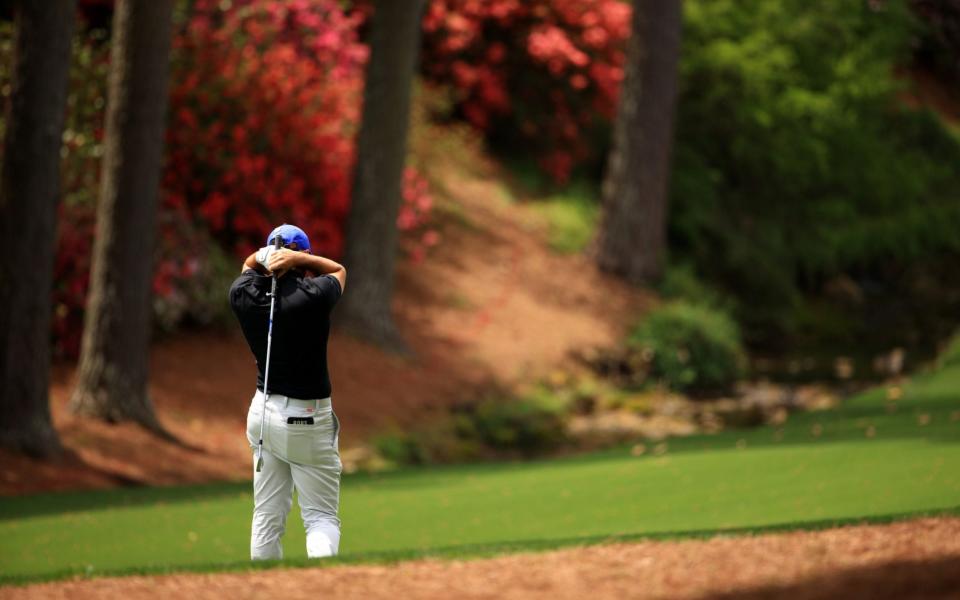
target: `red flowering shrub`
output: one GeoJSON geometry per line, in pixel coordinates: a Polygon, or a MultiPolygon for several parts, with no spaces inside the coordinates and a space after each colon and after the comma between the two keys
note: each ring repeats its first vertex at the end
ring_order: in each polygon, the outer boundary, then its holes
{"type": "MultiPolygon", "coordinates": [[[[175,39],[165,165],[152,288],[155,323],[166,330],[187,322],[207,323],[225,310],[224,292],[237,267],[234,257],[262,244],[267,231],[281,221],[296,222],[310,234],[316,251],[336,256],[342,251],[344,222],[348,208],[353,157],[353,137],[359,116],[365,47],[356,40],[359,16],[346,14],[335,1],[235,0],[231,3],[197,0],[175,39]]],[[[82,28],[74,48],[61,172],[63,178],[53,298],[54,353],[61,357],[77,356],[89,279],[103,137],[109,46],[105,31],[82,28]]],[[[398,218],[403,250],[416,261],[437,238],[427,222],[432,202],[426,180],[411,168],[404,175],[402,207],[398,218]]],[[[0,53],[9,57],[12,27],[0,27],[0,53]]],[[[0,85],[9,76],[0,72],[0,85]]],[[[109,10],[109,2],[95,3],[109,10]]]]}
{"type": "Polygon", "coordinates": [[[433,200],[430,192],[428,180],[413,167],[407,167],[404,172],[402,183],[402,199],[397,218],[397,225],[400,231],[406,233],[400,240],[400,249],[409,256],[412,261],[417,262],[421,261],[429,248],[437,244],[440,240],[439,233],[431,227],[430,215],[433,205],[433,200]]]}
{"type": "MultiPolygon", "coordinates": [[[[337,257],[342,253],[345,220],[348,213],[354,154],[354,135],[359,121],[367,47],[359,41],[357,30],[366,14],[362,11],[345,12],[337,0],[233,0],[230,4],[214,0],[197,0],[192,7],[189,24],[175,41],[175,68],[171,98],[171,119],[168,128],[168,162],[164,180],[169,208],[186,207],[209,228],[223,246],[241,257],[264,242],[265,233],[282,221],[294,222],[309,232],[315,252],[337,257]]],[[[397,226],[406,234],[403,247],[415,258],[423,252],[426,214],[431,205],[427,183],[409,168],[403,180],[403,198],[397,226]]]]}
{"type": "Polygon", "coordinates": [[[281,2],[241,0],[228,5],[215,0],[197,0],[184,34],[175,39],[175,62],[168,133],[168,161],[164,181],[169,206],[187,206],[227,248],[240,255],[264,243],[265,233],[281,221],[295,222],[310,233],[316,252],[339,255],[343,246],[343,223],[347,214],[353,156],[353,135],[357,122],[366,49],[357,39],[357,18],[346,15],[335,0],[281,2]]]}
{"type": "MultiPolygon", "coordinates": [[[[63,134],[61,173],[61,202],[58,213],[58,239],[54,267],[52,336],[54,356],[74,358],[79,352],[92,258],[93,239],[96,226],[96,200],[99,189],[99,172],[102,159],[109,47],[104,30],[91,29],[80,32],[73,48],[67,116],[63,134]]],[[[168,328],[187,320],[207,322],[222,300],[222,290],[210,290],[211,284],[223,281],[226,270],[220,252],[203,229],[198,227],[187,212],[164,202],[158,214],[158,244],[153,281],[153,308],[159,327],[168,328]]],[[[235,273],[236,265],[230,265],[229,274],[235,273]]],[[[9,32],[2,30],[0,39],[9,32]]]]}
{"type": "Polygon", "coordinates": [[[492,138],[509,144],[518,150],[533,152],[544,169],[560,182],[566,179],[576,163],[597,158],[596,129],[612,119],[623,74],[625,41],[630,29],[630,5],[622,0],[432,0],[425,15],[422,68],[426,78],[452,84],[457,90],[458,108],[463,117],[492,138]]]}

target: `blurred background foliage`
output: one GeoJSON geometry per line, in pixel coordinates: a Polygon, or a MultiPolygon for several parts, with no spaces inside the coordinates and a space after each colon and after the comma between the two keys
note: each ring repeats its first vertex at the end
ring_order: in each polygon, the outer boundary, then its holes
{"type": "MultiPolygon", "coordinates": [[[[936,68],[952,53],[941,52],[957,22],[944,3],[866,2],[811,2],[787,0],[709,1],[691,0],[685,3],[684,44],[669,228],[671,264],[697,283],[684,295],[689,302],[723,304],[742,326],[745,342],[759,353],[870,353],[901,345],[927,357],[956,324],[960,290],[947,275],[960,261],[960,204],[956,194],[960,153],[956,129],[934,113],[908,104],[911,72],[936,68]]],[[[598,184],[609,125],[607,90],[622,78],[622,15],[615,3],[536,3],[528,12],[507,1],[472,11],[470,2],[437,2],[427,22],[427,31],[442,30],[446,35],[425,45],[424,73],[460,89],[454,113],[484,131],[492,149],[505,156],[537,154],[537,142],[550,151],[538,154],[540,167],[558,183],[578,176],[598,184]],[[554,63],[541,61],[532,33],[560,28],[566,41],[557,44],[554,63]],[[530,122],[527,101],[553,108],[530,122]],[[517,49],[506,61],[499,51],[480,51],[501,44],[517,49]],[[594,53],[583,61],[570,46],[594,53]],[[469,14],[462,18],[450,10],[457,7],[469,14]],[[445,17],[446,30],[432,22],[445,17]],[[613,47],[592,45],[601,38],[613,47]],[[586,109],[594,120],[578,117],[586,109]],[[452,65],[439,59],[453,55],[452,65]]],[[[668,270],[665,286],[677,280],[668,270]]]]}
{"type": "Polygon", "coordinates": [[[518,398],[494,397],[456,407],[445,418],[435,419],[403,431],[389,431],[378,436],[372,441],[377,452],[383,459],[397,465],[407,465],[468,462],[489,459],[516,459],[540,456],[559,450],[569,439],[566,422],[569,407],[554,395],[531,394],[518,398]]]}
{"type": "MultiPolygon", "coordinates": [[[[956,125],[914,102],[913,74],[929,73],[951,94],[958,90],[958,12],[945,0],[745,0],[687,0],[669,225],[669,265],[660,289],[664,296],[731,316],[743,332],[717,336],[741,340],[755,354],[838,352],[869,354],[902,345],[915,357],[930,355],[958,322],[960,285],[952,275],[960,264],[960,145],[956,125]]],[[[178,5],[160,239],[155,277],[156,313],[163,328],[216,321],[222,298],[207,292],[229,279],[231,259],[262,243],[258,235],[277,219],[293,219],[316,231],[324,252],[339,256],[348,201],[370,6],[365,1],[185,0],[178,5]]],[[[545,197],[563,200],[544,204],[556,251],[588,251],[623,63],[631,6],[619,0],[494,0],[431,0],[424,15],[420,104],[414,119],[475,130],[520,179],[533,179],[545,197]]],[[[64,195],[56,276],[54,335],[59,356],[75,356],[79,339],[103,132],[110,1],[85,0],[74,56],[63,158],[64,195]]],[[[404,181],[404,205],[397,223],[406,233],[405,252],[418,260],[437,235],[426,235],[433,203],[428,161],[412,159],[404,181]]],[[[0,53],[10,54],[11,25],[0,27],[0,53]]],[[[2,71],[0,91],[9,94],[9,72],[2,71]]]]}
{"type": "Polygon", "coordinates": [[[703,304],[696,304],[681,300],[667,303],[651,312],[629,335],[626,345],[639,360],[634,362],[645,367],[649,377],[659,380],[673,390],[691,393],[728,393],[743,374],[745,357],[737,325],[726,313],[703,304]]]}
{"type": "Polygon", "coordinates": [[[946,280],[934,291],[917,284],[917,279],[937,279],[946,264],[958,264],[960,208],[956,193],[960,152],[957,135],[933,113],[906,108],[901,101],[907,82],[894,77],[896,66],[911,64],[911,50],[925,29],[903,3],[767,1],[732,2],[688,2],[670,227],[672,259],[691,263],[698,274],[735,301],[733,309],[751,344],[778,350],[806,342],[834,346],[915,344],[943,336],[947,328],[938,319],[956,311],[957,293],[946,280]]]}
{"type": "Polygon", "coordinates": [[[430,2],[424,20],[422,70],[425,77],[434,82],[454,87],[457,101],[453,115],[466,120],[485,134],[488,141],[499,154],[534,158],[539,166],[558,182],[565,182],[576,167],[587,165],[597,169],[605,157],[624,65],[624,46],[630,32],[630,4],[619,0],[591,0],[585,3],[559,0],[512,1],[437,0],[430,2]]]}

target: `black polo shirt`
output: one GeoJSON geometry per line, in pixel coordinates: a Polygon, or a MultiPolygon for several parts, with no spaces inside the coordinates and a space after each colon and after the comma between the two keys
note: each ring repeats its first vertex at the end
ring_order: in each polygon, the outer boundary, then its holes
{"type": "MultiPolygon", "coordinates": [[[[330,327],[330,313],[341,294],[340,282],[333,276],[307,277],[300,271],[291,270],[278,280],[270,361],[269,392],[302,399],[326,398],[332,395],[327,363],[327,345],[330,327]]],[[[256,359],[258,370],[257,388],[263,392],[264,369],[266,362],[267,335],[270,306],[271,277],[260,275],[252,269],[246,269],[232,284],[229,294],[231,307],[239,322],[247,342],[256,359]]]]}

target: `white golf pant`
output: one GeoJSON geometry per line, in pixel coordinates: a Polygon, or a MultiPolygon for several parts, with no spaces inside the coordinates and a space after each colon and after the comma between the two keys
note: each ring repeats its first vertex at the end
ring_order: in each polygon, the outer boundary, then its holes
{"type": "Polygon", "coordinates": [[[251,556],[253,560],[282,558],[281,538],[285,530],[286,519],[292,505],[292,492],[296,488],[306,533],[307,555],[312,558],[336,555],[339,547],[340,523],[338,516],[341,463],[338,449],[339,423],[332,409],[330,398],[311,400],[296,399],[272,393],[265,403],[262,392],[257,391],[251,403],[247,420],[247,439],[253,449],[254,481],[254,507],[251,536],[251,556]],[[261,412],[266,409],[263,431],[263,465],[261,472],[256,472],[256,450],[260,428],[261,412]]]}

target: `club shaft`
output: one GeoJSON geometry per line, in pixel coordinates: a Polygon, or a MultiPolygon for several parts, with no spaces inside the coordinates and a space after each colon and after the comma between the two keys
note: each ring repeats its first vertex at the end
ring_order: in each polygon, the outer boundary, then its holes
{"type": "Polygon", "coordinates": [[[264,372],[263,399],[257,454],[257,469],[259,472],[260,466],[260,460],[262,455],[263,435],[266,407],[266,403],[268,398],[268,386],[270,362],[272,342],[272,333],[274,314],[276,296],[277,278],[274,276],[271,283],[271,300],[268,327],[266,358],[264,372]]]}

